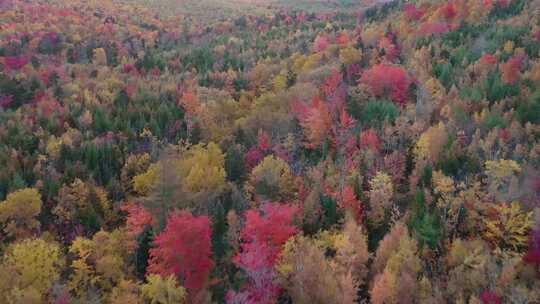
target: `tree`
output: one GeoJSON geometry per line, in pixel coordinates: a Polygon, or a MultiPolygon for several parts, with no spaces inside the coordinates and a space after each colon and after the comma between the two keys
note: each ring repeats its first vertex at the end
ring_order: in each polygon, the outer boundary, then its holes
{"type": "Polygon", "coordinates": [[[367,237],[361,226],[358,225],[355,220],[349,217],[345,223],[342,235],[335,241],[336,251],[335,261],[339,266],[339,271],[344,275],[350,272],[356,285],[363,285],[367,282],[368,270],[367,263],[370,256],[367,244],[367,237]]]}
{"type": "Polygon", "coordinates": [[[186,297],[186,292],[183,287],[178,285],[176,278],[172,275],[171,275],[164,279],[159,275],[155,274],[151,274],[147,276],[147,283],[141,286],[141,291],[145,298],[149,299],[151,304],[183,304],[186,297]]]}
{"type": "Polygon", "coordinates": [[[110,232],[107,232],[102,230],[98,232],[90,239],[82,237],[77,237],[72,243],[69,249],[69,253],[73,255],[74,259],[70,266],[72,272],[69,279],[68,287],[74,294],[83,299],[96,290],[102,291],[105,295],[121,282],[128,276],[128,257],[133,248],[133,244],[131,238],[124,229],[117,229],[110,232]]]}
{"type": "Polygon", "coordinates": [[[93,63],[97,65],[107,65],[107,58],[105,50],[102,48],[97,48],[93,50],[93,63]]]}
{"type": "Polygon", "coordinates": [[[320,244],[320,239],[312,239],[302,236],[296,236],[288,241],[281,256],[277,267],[280,279],[284,281],[283,284],[291,297],[294,303],[311,303],[350,304],[354,303],[357,297],[357,289],[358,285],[351,274],[350,270],[343,272],[334,262],[325,255],[326,248],[320,244]]]}
{"type": "Polygon", "coordinates": [[[134,203],[127,203],[121,207],[122,210],[128,213],[126,220],[126,224],[129,234],[136,237],[137,236],[144,231],[145,228],[154,224],[154,220],[151,214],[143,207],[134,203]]]}
{"type": "Polygon", "coordinates": [[[86,228],[91,231],[96,231],[115,220],[115,215],[105,189],[84,182],[77,177],[70,185],[65,185],[59,190],[58,204],[53,208],[52,212],[64,223],[74,224],[78,223],[82,224],[86,228]]]}
{"type": "Polygon", "coordinates": [[[363,219],[364,213],[362,202],[360,202],[357,198],[353,188],[349,185],[345,185],[342,191],[341,196],[338,201],[339,207],[345,209],[348,213],[349,211],[354,218],[357,223],[361,223],[363,219]]]}
{"type": "Polygon", "coordinates": [[[415,291],[418,274],[422,268],[420,258],[416,255],[417,247],[416,241],[407,234],[404,234],[402,238],[399,240],[399,244],[394,253],[390,255],[383,272],[375,277],[373,287],[370,292],[372,303],[376,304],[397,303],[410,303],[414,302],[415,291]]]}
{"type": "Polygon", "coordinates": [[[536,268],[537,272],[540,272],[540,216],[540,212],[537,208],[536,217],[535,228],[531,229],[528,241],[528,248],[526,253],[523,257],[523,261],[528,264],[532,265],[536,268]]]}
{"type": "Polygon", "coordinates": [[[487,189],[494,198],[499,201],[505,202],[511,199],[514,194],[511,187],[518,184],[518,175],[522,170],[520,165],[515,160],[501,159],[497,160],[487,160],[485,163],[485,173],[487,177],[487,189]]]}
{"type": "Polygon", "coordinates": [[[241,251],[234,259],[235,264],[243,270],[248,279],[248,284],[244,286],[242,293],[236,293],[232,292],[229,296],[232,301],[240,297],[244,297],[253,302],[247,303],[273,303],[276,299],[280,289],[278,285],[274,282],[275,274],[274,267],[281,252],[284,245],[290,237],[297,233],[298,229],[294,224],[294,220],[298,211],[297,207],[290,205],[283,205],[275,203],[268,203],[263,205],[260,209],[261,213],[254,210],[248,210],[245,214],[245,224],[241,232],[242,243],[241,244],[241,251]]]}
{"type": "Polygon", "coordinates": [[[191,300],[195,299],[198,295],[206,286],[210,272],[214,264],[211,258],[211,229],[209,220],[207,216],[194,216],[187,211],[182,211],[171,214],[168,218],[166,227],[154,240],[155,247],[150,250],[150,259],[148,269],[149,273],[154,273],[166,277],[170,275],[175,275],[187,290],[191,300]]]}
{"type": "Polygon", "coordinates": [[[224,168],[225,156],[222,152],[217,144],[211,142],[206,145],[201,144],[194,146],[187,150],[178,162],[178,167],[182,177],[185,191],[195,193],[209,191],[218,191],[225,183],[226,174],[224,168]]]}
{"type": "Polygon", "coordinates": [[[480,290],[488,289],[491,280],[496,280],[497,273],[496,270],[497,265],[495,260],[491,254],[492,251],[484,241],[480,240],[473,240],[467,241],[459,239],[455,239],[452,244],[446,258],[449,269],[448,276],[448,292],[457,298],[461,297],[467,299],[470,295],[475,294],[480,290]]]}
{"type": "Polygon", "coordinates": [[[416,157],[417,161],[422,160],[426,160],[436,164],[442,151],[448,140],[448,133],[445,125],[441,122],[438,123],[440,124],[432,126],[422,134],[418,140],[414,149],[414,153],[416,157]]]}
{"type": "Polygon", "coordinates": [[[506,84],[512,84],[517,81],[517,80],[519,76],[519,71],[521,63],[521,58],[516,56],[515,56],[511,58],[506,62],[501,65],[501,80],[506,84]]]}
{"type": "MultiPolygon", "coordinates": [[[[124,191],[128,193],[132,192],[134,185],[134,177],[145,172],[150,165],[150,156],[147,152],[143,154],[135,154],[129,155],[122,168],[120,177],[124,191]]],[[[139,190],[145,193],[145,190],[141,190],[142,186],[143,185],[139,185],[139,190]]]]}
{"type": "Polygon", "coordinates": [[[358,63],[362,58],[362,51],[353,47],[346,47],[348,48],[341,49],[339,53],[339,58],[342,63],[346,66],[353,65],[351,64],[358,63]]]}
{"type": "Polygon", "coordinates": [[[329,44],[328,39],[325,35],[318,35],[315,40],[313,45],[315,52],[321,52],[325,51],[329,44]]]}
{"type": "Polygon", "coordinates": [[[360,144],[361,148],[365,148],[370,149],[374,151],[378,151],[380,146],[380,140],[376,133],[374,129],[370,128],[371,129],[363,130],[360,134],[360,144]]]}
{"type": "Polygon", "coordinates": [[[122,280],[112,291],[110,296],[109,303],[114,304],[142,304],[143,300],[139,293],[139,286],[138,284],[128,280],[122,280]]]}
{"type": "Polygon", "coordinates": [[[179,101],[179,103],[185,110],[187,114],[194,116],[201,112],[201,106],[198,98],[196,94],[196,93],[191,90],[187,90],[189,91],[184,92],[181,97],[179,101]]]}
{"type": "Polygon", "coordinates": [[[379,41],[379,46],[380,52],[384,54],[384,56],[387,60],[391,62],[395,60],[399,55],[400,51],[399,47],[394,44],[392,40],[392,36],[391,35],[383,37],[379,41]]]}
{"type": "Polygon", "coordinates": [[[485,225],[484,238],[499,248],[510,248],[515,251],[519,251],[527,245],[527,235],[532,225],[532,212],[526,212],[522,211],[519,202],[513,202],[509,204],[501,203],[489,208],[490,214],[482,219],[485,225]]]}
{"type": "Polygon", "coordinates": [[[280,159],[276,158],[272,155],[271,155],[264,158],[262,162],[253,169],[251,173],[249,182],[254,189],[255,194],[263,200],[281,201],[290,198],[293,192],[293,178],[287,163],[280,159]]]}
{"type": "Polygon", "coordinates": [[[380,97],[389,97],[395,102],[402,105],[408,100],[411,86],[413,82],[411,78],[403,68],[397,66],[393,66],[382,64],[378,64],[363,73],[358,83],[367,85],[375,96],[380,97]]]}
{"type": "Polygon", "coordinates": [[[389,233],[386,234],[383,239],[379,244],[376,251],[374,260],[372,264],[372,270],[375,274],[382,273],[390,257],[397,249],[399,245],[399,241],[404,235],[408,233],[406,226],[401,222],[396,222],[392,227],[389,233]]]}
{"type": "Polygon", "coordinates": [[[384,220],[386,211],[389,209],[392,204],[393,188],[390,176],[382,172],[378,172],[370,181],[370,189],[369,193],[370,201],[370,205],[371,209],[368,216],[371,222],[375,225],[380,225],[384,220]]]}
{"type": "Polygon", "coordinates": [[[0,224],[4,233],[9,237],[18,238],[24,236],[28,236],[33,230],[38,229],[40,225],[36,218],[41,211],[42,202],[41,201],[41,197],[38,191],[32,188],[26,188],[8,194],[6,200],[0,203],[0,224]]]}
{"type": "Polygon", "coordinates": [[[302,102],[297,102],[294,106],[293,110],[304,131],[304,135],[307,139],[306,146],[313,149],[318,148],[327,137],[329,133],[332,123],[332,119],[328,105],[317,96],[315,96],[312,101],[311,105],[307,105],[302,102]]]}
{"type": "Polygon", "coordinates": [[[137,194],[142,195],[148,195],[153,188],[158,178],[158,175],[160,171],[160,163],[150,165],[146,172],[137,175],[133,177],[133,189],[137,194]]]}
{"type": "Polygon", "coordinates": [[[5,253],[3,259],[1,266],[3,279],[0,283],[0,297],[3,303],[22,303],[21,300],[31,294],[38,295],[39,302],[45,301],[45,296],[54,283],[59,280],[61,270],[64,265],[64,260],[62,256],[60,246],[54,243],[50,243],[38,238],[39,239],[26,239],[10,246],[5,253]]]}

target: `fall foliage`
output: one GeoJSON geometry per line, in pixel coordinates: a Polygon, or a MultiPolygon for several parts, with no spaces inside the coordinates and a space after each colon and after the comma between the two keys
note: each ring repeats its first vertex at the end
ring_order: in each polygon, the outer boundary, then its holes
{"type": "Polygon", "coordinates": [[[218,303],[241,304],[314,303],[540,303],[540,4],[533,0],[357,0],[144,0],[116,1],[2,0],[0,8],[0,303],[98,303],[127,304],[218,303]]]}

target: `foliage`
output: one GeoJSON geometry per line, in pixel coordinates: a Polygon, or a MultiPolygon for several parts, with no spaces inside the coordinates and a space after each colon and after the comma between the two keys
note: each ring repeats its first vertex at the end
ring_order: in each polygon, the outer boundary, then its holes
{"type": "Polygon", "coordinates": [[[3,233],[8,237],[21,237],[29,235],[33,229],[39,228],[40,224],[36,218],[41,211],[42,205],[40,194],[36,189],[30,188],[26,188],[8,194],[6,200],[0,203],[0,222],[3,228],[3,233]]]}
{"type": "Polygon", "coordinates": [[[150,273],[154,273],[163,276],[175,275],[187,290],[189,294],[190,299],[195,299],[200,291],[204,288],[208,281],[209,274],[214,264],[211,258],[211,231],[209,219],[205,216],[196,217],[186,211],[183,211],[169,216],[165,229],[154,240],[155,247],[150,249],[150,260],[148,269],[150,273]]]}
{"type": "Polygon", "coordinates": [[[412,83],[412,81],[403,68],[388,65],[378,64],[363,73],[359,83],[369,86],[375,96],[380,97],[386,97],[399,104],[403,104],[409,99],[409,89],[412,83]]]}
{"type": "Polygon", "coordinates": [[[532,212],[524,212],[522,211],[518,202],[513,202],[509,204],[497,204],[489,211],[490,215],[484,219],[485,230],[484,235],[485,239],[495,244],[497,247],[502,248],[509,247],[514,250],[518,250],[526,245],[528,239],[527,235],[532,225],[532,212]]]}
{"type": "Polygon", "coordinates": [[[19,303],[427,303],[539,303],[538,219],[531,219],[540,198],[540,30],[538,1],[524,0],[394,1],[354,0],[162,0],[158,1],[0,0],[0,253],[0,303],[19,303]]]}
{"type": "Polygon", "coordinates": [[[184,288],[178,285],[176,278],[172,274],[165,279],[163,279],[160,275],[154,274],[150,274],[147,278],[147,283],[141,286],[141,290],[143,295],[153,304],[164,304],[183,303],[186,296],[186,292],[184,288]]]}
{"type": "Polygon", "coordinates": [[[260,208],[263,215],[254,210],[248,210],[245,215],[245,224],[241,231],[242,244],[241,245],[241,251],[234,259],[235,264],[242,269],[243,269],[248,280],[248,284],[244,287],[242,293],[234,295],[228,295],[233,298],[246,297],[250,301],[254,301],[260,303],[270,303],[276,300],[280,287],[273,282],[275,275],[274,267],[282,250],[284,243],[299,230],[293,225],[293,221],[297,213],[297,207],[285,205],[280,205],[276,203],[267,203],[260,208]]]}
{"type": "Polygon", "coordinates": [[[263,159],[261,163],[254,168],[250,176],[250,183],[254,188],[255,193],[260,196],[262,200],[267,199],[274,201],[278,201],[285,200],[290,197],[293,191],[293,177],[287,164],[282,159],[276,158],[273,156],[268,156],[263,159]]]}
{"type": "Polygon", "coordinates": [[[207,146],[197,145],[188,150],[181,160],[178,162],[178,166],[181,173],[185,178],[184,185],[187,191],[194,192],[208,191],[218,189],[224,185],[226,176],[224,167],[225,157],[217,144],[210,142],[207,146]]]}
{"type": "Polygon", "coordinates": [[[370,202],[370,207],[369,218],[374,225],[380,225],[384,221],[385,213],[392,205],[393,187],[390,177],[385,173],[379,172],[370,180],[370,190],[369,194],[370,202]]]}
{"type": "Polygon", "coordinates": [[[60,245],[48,242],[40,238],[37,239],[26,239],[11,245],[4,254],[1,266],[3,275],[10,280],[4,280],[0,285],[0,289],[2,300],[8,303],[21,303],[28,294],[35,294],[40,302],[44,300],[47,293],[50,289],[60,278],[60,270],[64,262],[62,255],[60,245]]]}

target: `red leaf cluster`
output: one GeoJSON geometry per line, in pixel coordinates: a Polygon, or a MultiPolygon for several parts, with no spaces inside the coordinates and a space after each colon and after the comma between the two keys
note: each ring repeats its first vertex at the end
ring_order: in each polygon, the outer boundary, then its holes
{"type": "Polygon", "coordinates": [[[379,64],[374,66],[362,74],[359,82],[368,86],[372,90],[373,94],[379,97],[388,97],[398,104],[405,104],[409,96],[409,87],[413,82],[411,78],[404,69],[400,67],[382,64],[379,64]]]}
{"type": "Polygon", "coordinates": [[[425,12],[425,11],[418,8],[413,4],[412,3],[408,3],[404,5],[404,11],[407,17],[412,20],[418,20],[422,18],[424,16],[425,12]]]}
{"type": "Polygon", "coordinates": [[[155,247],[150,250],[150,257],[148,269],[149,273],[156,273],[164,276],[175,275],[181,280],[182,285],[188,290],[190,297],[195,297],[200,290],[205,286],[214,263],[211,259],[211,230],[209,218],[206,216],[193,216],[189,211],[182,211],[169,216],[166,227],[156,238],[154,242],[155,247]]]}
{"type": "Polygon", "coordinates": [[[338,203],[340,208],[350,210],[354,216],[357,223],[361,223],[363,215],[363,210],[361,202],[357,198],[353,188],[347,184],[343,189],[340,199],[338,203]]]}
{"type": "Polygon", "coordinates": [[[328,39],[327,37],[323,35],[318,35],[320,36],[317,36],[314,42],[314,48],[315,52],[323,52],[328,47],[329,43],[328,39]]]}
{"type": "Polygon", "coordinates": [[[151,214],[144,208],[137,204],[133,203],[128,203],[121,207],[121,211],[122,210],[128,213],[126,219],[126,223],[129,234],[133,236],[136,236],[143,232],[146,226],[151,225],[155,222],[151,214]]]}
{"type": "Polygon", "coordinates": [[[289,238],[298,232],[293,222],[298,211],[297,207],[290,205],[285,205],[277,203],[267,203],[261,208],[261,212],[250,210],[246,211],[245,215],[246,221],[241,233],[242,240],[241,251],[234,259],[235,264],[244,270],[249,281],[242,292],[238,293],[232,292],[228,294],[228,303],[273,303],[280,292],[280,286],[274,282],[275,272],[274,267],[277,259],[281,253],[282,247],[289,238]]]}

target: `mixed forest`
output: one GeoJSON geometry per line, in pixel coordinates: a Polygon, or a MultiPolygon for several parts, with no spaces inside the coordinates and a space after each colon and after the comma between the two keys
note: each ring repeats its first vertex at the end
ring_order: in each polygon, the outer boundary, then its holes
{"type": "Polygon", "coordinates": [[[540,0],[314,1],[244,1],[200,0],[193,6],[170,0],[0,0],[0,304],[53,303],[169,304],[214,303],[241,304],[457,303],[462,304],[540,303],[540,0]]]}

